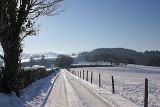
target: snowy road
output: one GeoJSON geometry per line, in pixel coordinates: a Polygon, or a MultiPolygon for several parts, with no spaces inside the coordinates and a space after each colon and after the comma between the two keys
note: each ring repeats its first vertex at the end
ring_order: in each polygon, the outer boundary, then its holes
{"type": "Polygon", "coordinates": [[[46,103],[45,107],[77,107],[111,107],[105,103],[105,102],[100,99],[87,88],[80,84],[80,82],[79,82],[69,75],[67,71],[66,73],[65,70],[61,70],[61,72],[59,76],[56,81],[51,93],[46,103]]]}
{"type": "Polygon", "coordinates": [[[69,82],[74,90],[76,94],[80,100],[83,106],[84,107],[111,107],[109,106],[105,103],[105,102],[100,99],[88,89],[82,85],[76,80],[72,77],[71,78],[68,74],[67,77],[67,78],[69,82]]]}
{"type": "Polygon", "coordinates": [[[53,88],[47,101],[45,107],[68,107],[68,103],[66,90],[63,74],[63,72],[61,72],[55,83],[53,88]]]}

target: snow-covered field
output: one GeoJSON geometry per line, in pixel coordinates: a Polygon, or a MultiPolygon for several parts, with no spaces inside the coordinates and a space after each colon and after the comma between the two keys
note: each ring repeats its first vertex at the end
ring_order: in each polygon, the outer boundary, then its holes
{"type": "MultiPolygon", "coordinates": [[[[128,100],[124,98],[119,95],[115,94],[112,94],[112,92],[100,87],[99,86],[95,84],[91,84],[91,83],[84,80],[70,73],[69,74],[68,78],[72,78],[70,82],[71,83],[73,88],[75,89],[75,87],[74,87],[75,85],[81,94],[83,95],[80,98],[79,96],[80,101],[83,106],[84,107],[102,107],[104,106],[100,104],[104,104],[102,103],[105,102],[105,104],[108,104],[103,107],[139,107],[137,105],[128,100]],[[90,92],[92,96],[86,97],[90,92]],[[89,101],[89,104],[85,104],[87,103],[87,100],[91,100],[93,101],[89,101]],[[99,99],[94,99],[93,100],[93,96],[95,96],[97,96],[95,97],[99,99]],[[97,100],[104,101],[102,102],[96,102],[97,100]],[[78,85],[77,83],[81,84],[79,85],[81,86],[77,86],[78,85]],[[83,87],[85,87],[83,88],[87,90],[83,90],[82,86],[83,87]],[[74,79],[74,83],[73,84],[72,81],[73,82],[74,79]],[[84,94],[81,93],[86,93],[84,94]]],[[[77,92],[76,94],[78,95],[77,92]]]]}
{"type": "MultiPolygon", "coordinates": [[[[21,94],[20,98],[16,97],[15,93],[9,94],[4,94],[0,93],[0,106],[5,107],[43,107],[47,104],[49,104],[53,102],[53,98],[56,99],[61,99],[62,96],[65,98],[69,105],[79,105],[74,107],[89,107],[86,105],[91,105],[89,106],[93,107],[97,104],[101,104],[99,103],[95,103],[96,101],[105,102],[109,105],[113,106],[114,107],[143,107],[144,99],[144,79],[147,78],[149,79],[149,107],[160,107],[160,68],[158,67],[153,67],[134,65],[129,65],[126,67],[110,67],[76,68],[70,70],[80,71],[85,70],[85,71],[89,70],[89,82],[90,80],[90,72],[93,72],[93,84],[90,83],[77,77],[70,73],[65,70],[60,70],[62,75],[58,77],[57,82],[53,85],[57,76],[53,74],[43,79],[41,79],[33,83],[29,86],[23,90],[22,90],[20,94],[21,94]],[[115,82],[115,90],[116,94],[112,94],[111,83],[111,76],[114,76],[115,82]],[[99,72],[101,75],[101,79],[102,85],[101,83],[101,88],[98,87],[98,76],[99,72]],[[66,97],[58,93],[68,93],[66,97]],[[54,94],[55,96],[56,92],[58,97],[53,96],[54,94]],[[53,90],[57,87],[57,91],[53,90]],[[61,87],[64,86],[64,89],[61,87]]],[[[53,107],[48,105],[45,107],[53,107]]],[[[86,71],[85,73],[85,80],[86,78],[86,71]]],[[[57,100],[61,102],[63,101],[59,100],[57,100]]]]}
{"type": "Polygon", "coordinates": [[[33,83],[29,86],[25,88],[25,89],[21,91],[20,95],[21,95],[19,99],[15,94],[15,93],[10,94],[6,94],[0,93],[0,107],[43,107],[46,102],[47,98],[48,100],[48,96],[49,96],[52,89],[52,87],[54,83],[57,76],[53,74],[45,78],[39,80],[33,83]]]}
{"type": "MultiPolygon", "coordinates": [[[[144,79],[147,78],[149,79],[149,107],[160,107],[160,67],[152,67],[136,65],[127,65],[127,67],[104,67],[82,68],[75,68],[70,70],[80,71],[84,70],[87,71],[88,69],[89,73],[89,81],[90,79],[90,72],[93,72],[93,83],[98,85],[98,74],[101,73],[102,88],[103,88],[110,91],[112,90],[111,87],[111,76],[114,76],[115,82],[115,88],[116,94],[120,95],[125,98],[136,104],[140,107],[143,107],[144,99],[144,79]]],[[[86,77],[86,71],[85,73],[85,79],[86,77]]]]}

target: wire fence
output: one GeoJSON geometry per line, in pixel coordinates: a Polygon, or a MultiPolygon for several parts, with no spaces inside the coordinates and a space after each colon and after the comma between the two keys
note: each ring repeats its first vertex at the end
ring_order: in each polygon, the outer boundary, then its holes
{"type": "MultiPolygon", "coordinates": [[[[152,102],[160,101],[160,97],[156,95],[159,94],[160,96],[160,86],[158,86],[152,82],[150,81],[146,78],[122,77],[118,76],[108,75],[105,73],[94,72],[86,70],[70,70],[71,73],[79,77],[80,78],[89,82],[92,84],[95,84],[102,88],[103,88],[109,91],[112,91],[113,94],[119,94],[125,98],[126,98],[132,101],[132,102],[137,104],[141,106],[148,107],[148,105],[157,105],[152,102]]],[[[158,105],[157,107],[159,107],[158,105]]]]}

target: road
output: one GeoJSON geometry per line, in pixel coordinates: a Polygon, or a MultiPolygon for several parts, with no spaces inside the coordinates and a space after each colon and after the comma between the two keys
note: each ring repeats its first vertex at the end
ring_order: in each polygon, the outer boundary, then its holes
{"type": "Polygon", "coordinates": [[[55,83],[53,87],[49,97],[45,105],[45,107],[69,107],[68,102],[66,90],[65,82],[64,81],[63,72],[60,72],[60,74],[55,83]]]}
{"type": "Polygon", "coordinates": [[[50,95],[46,103],[45,107],[111,107],[108,105],[103,101],[99,98],[87,88],[83,86],[80,82],[68,74],[68,72],[64,70],[61,70],[60,74],[55,83],[55,85],[54,85],[50,95]]]}

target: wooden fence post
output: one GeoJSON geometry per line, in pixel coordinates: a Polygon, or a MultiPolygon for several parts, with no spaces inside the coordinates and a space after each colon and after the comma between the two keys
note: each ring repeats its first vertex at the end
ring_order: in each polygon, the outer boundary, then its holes
{"type": "Polygon", "coordinates": [[[91,72],[91,83],[92,85],[93,73],[93,72],[91,72]]]}
{"type": "Polygon", "coordinates": [[[81,70],[80,72],[80,79],[81,77],[81,70]]]}
{"type": "Polygon", "coordinates": [[[79,70],[78,72],[78,78],[79,76],[79,70]]]}
{"type": "Polygon", "coordinates": [[[88,71],[87,69],[86,80],[87,82],[88,80],[88,71]]]}
{"type": "Polygon", "coordinates": [[[115,94],[114,81],[114,77],[112,75],[112,93],[115,94]]]}
{"type": "Polygon", "coordinates": [[[99,87],[101,87],[101,74],[99,72],[99,87]]]}
{"type": "Polygon", "coordinates": [[[84,78],[84,69],[83,71],[83,80],[84,78]]]}
{"type": "Polygon", "coordinates": [[[144,95],[145,93],[144,98],[144,107],[148,107],[148,79],[146,77],[145,82],[145,92],[144,95]]]}

